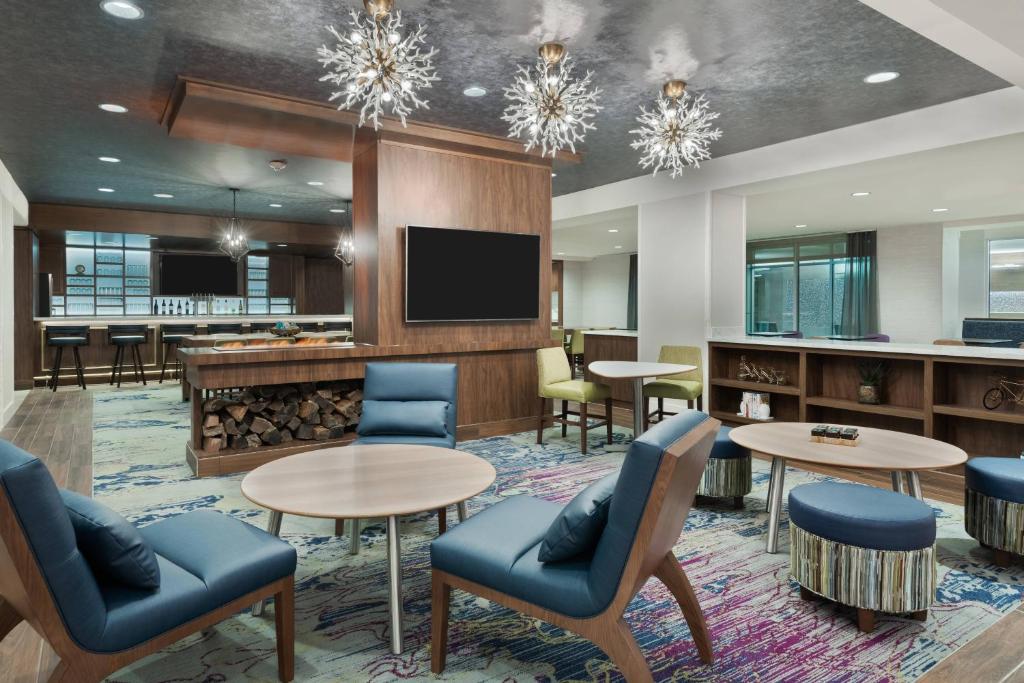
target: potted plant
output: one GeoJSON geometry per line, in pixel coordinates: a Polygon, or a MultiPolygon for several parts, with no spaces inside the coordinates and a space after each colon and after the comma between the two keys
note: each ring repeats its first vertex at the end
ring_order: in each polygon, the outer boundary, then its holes
{"type": "Polygon", "coordinates": [[[858,402],[865,404],[880,404],[882,400],[882,386],[887,370],[886,361],[863,361],[858,364],[858,369],[861,379],[861,383],[858,389],[858,402]]]}

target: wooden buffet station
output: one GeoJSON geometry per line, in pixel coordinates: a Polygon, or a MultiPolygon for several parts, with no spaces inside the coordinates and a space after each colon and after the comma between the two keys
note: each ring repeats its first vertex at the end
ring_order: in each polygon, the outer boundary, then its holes
{"type": "MultiPolygon", "coordinates": [[[[1018,349],[814,340],[726,337],[709,340],[709,408],[712,415],[731,425],[758,422],[736,414],[743,391],[770,393],[771,412],[775,420],[841,424],[882,428],[934,438],[960,447],[970,455],[1018,457],[1024,447],[1024,406],[1007,399],[995,411],[984,408],[982,401],[985,392],[999,384],[999,377],[1024,378],[1024,352],[1018,349]],[[884,361],[887,367],[881,404],[858,403],[859,363],[884,361]],[[784,384],[778,385],[737,379],[742,356],[750,363],[774,368],[785,375],[784,384]]],[[[943,471],[948,475],[962,477],[962,466],[943,471]]]]}

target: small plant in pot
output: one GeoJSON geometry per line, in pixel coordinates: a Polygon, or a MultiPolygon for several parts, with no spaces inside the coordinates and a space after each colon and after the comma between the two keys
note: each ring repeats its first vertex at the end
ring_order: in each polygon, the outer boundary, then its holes
{"type": "Polygon", "coordinates": [[[861,383],[858,389],[858,402],[865,404],[882,404],[882,395],[883,383],[888,369],[885,361],[863,361],[858,364],[858,369],[861,379],[861,383]]]}

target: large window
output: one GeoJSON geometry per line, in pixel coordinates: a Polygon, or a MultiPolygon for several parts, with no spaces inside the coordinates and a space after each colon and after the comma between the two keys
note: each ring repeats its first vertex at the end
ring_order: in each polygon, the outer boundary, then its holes
{"type": "Polygon", "coordinates": [[[1004,318],[1024,318],[1024,239],[989,240],[989,312],[991,317],[1004,318]]]}
{"type": "Polygon", "coordinates": [[[838,332],[841,322],[845,272],[846,234],[801,238],[790,238],[747,242],[747,332],[771,332],[800,331],[806,336],[828,336],[838,332]]]}

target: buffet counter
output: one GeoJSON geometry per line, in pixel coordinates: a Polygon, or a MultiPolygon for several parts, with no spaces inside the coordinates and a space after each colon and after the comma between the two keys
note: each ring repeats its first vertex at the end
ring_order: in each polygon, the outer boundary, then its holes
{"type": "MultiPolygon", "coordinates": [[[[757,420],[737,414],[746,392],[767,397],[774,420],[876,427],[921,435],[957,445],[972,455],[1019,457],[1024,444],[1024,385],[1013,385],[1015,381],[1024,382],[1024,351],[1010,348],[748,337],[716,337],[709,339],[709,412],[728,424],[746,424],[757,420]],[[880,370],[880,381],[870,382],[872,371],[880,370]]],[[[948,475],[961,476],[959,467],[948,475]]]]}

